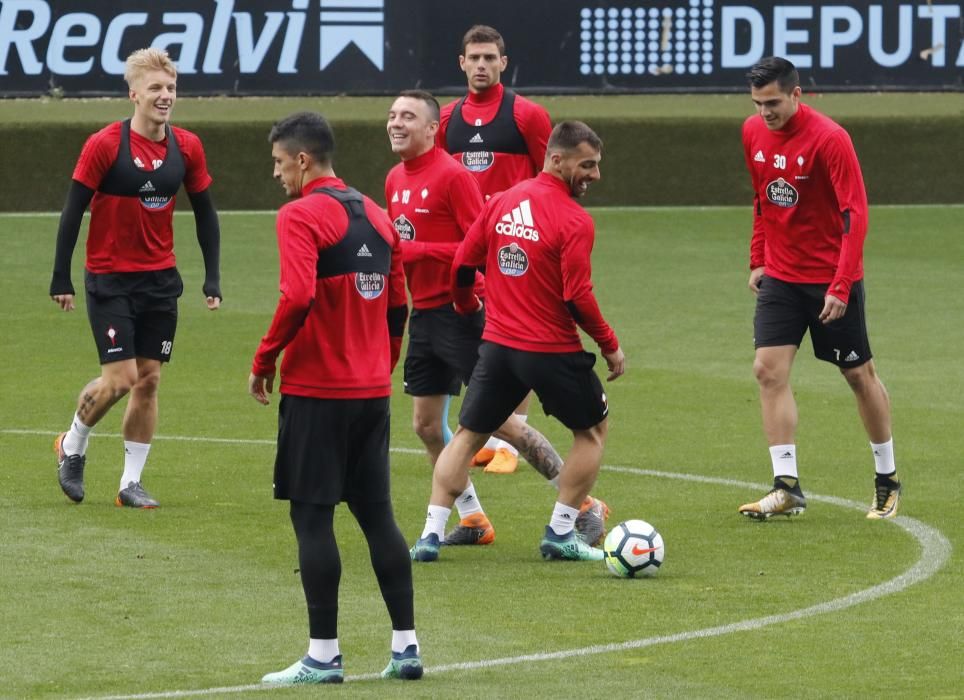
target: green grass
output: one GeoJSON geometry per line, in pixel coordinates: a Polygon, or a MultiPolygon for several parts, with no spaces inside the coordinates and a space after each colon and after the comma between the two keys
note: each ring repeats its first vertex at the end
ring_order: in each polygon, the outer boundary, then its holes
{"type": "MultiPolygon", "coordinates": [[[[893,522],[868,522],[861,511],[814,499],[804,516],[789,522],[751,523],[737,517],[736,505],[762,494],[770,474],[750,365],[752,298],[747,289],[748,208],[598,210],[594,278],[602,309],[618,332],[629,363],[627,375],[607,387],[613,414],[605,464],[595,491],[613,506],[613,519],[645,518],[661,529],[668,547],[664,568],[654,580],[626,581],[609,576],[602,564],[550,564],[538,559],[537,545],[554,493],[525,466],[512,476],[475,475],[477,488],[499,534],[493,547],[445,551],[439,564],[415,566],[417,628],[429,674],[417,685],[357,679],[345,687],[352,697],[641,697],[961,697],[962,564],[957,556],[926,581],[868,603],[749,631],[545,660],[518,657],[681,634],[793,611],[856,593],[906,572],[921,557],[919,542],[893,522]],[[758,487],[661,477],[654,471],[752,483],[758,487]],[[505,665],[452,670],[452,664],[514,658],[505,665]]],[[[245,394],[252,353],[269,322],[277,296],[277,259],[271,214],[223,215],[223,309],[213,314],[202,308],[200,263],[190,216],[178,215],[178,255],[186,287],[174,357],[162,380],[159,434],[201,440],[156,439],[144,481],[163,506],[153,513],[118,510],[111,504],[121,469],[120,410],[99,424],[89,452],[87,501],[70,506],[58,491],[50,442],[68,424],[76,393],[98,371],[84,311],[63,315],[47,297],[56,216],[0,217],[6,265],[0,283],[3,373],[0,382],[0,682],[1,697],[94,697],[249,685],[304,653],[307,632],[292,535],[284,505],[270,499],[276,404],[265,410],[245,394]]],[[[866,255],[869,324],[878,367],[893,400],[897,459],[907,488],[902,513],[940,530],[956,549],[964,543],[960,498],[964,382],[961,207],[873,208],[866,255]]],[[[834,368],[813,359],[806,342],[794,370],[803,486],[809,494],[870,502],[872,460],[849,391],[834,368]]],[[[388,659],[389,625],[357,526],[343,507],[336,522],[343,563],[340,637],[349,676],[376,674],[388,659]]],[[[419,534],[429,493],[430,472],[422,455],[400,450],[392,454],[396,515],[409,541],[419,534]]],[[[392,447],[418,449],[397,374],[392,447]]],[[[534,409],[531,420],[564,452],[569,441],[561,428],[534,409]]],[[[279,690],[268,697],[304,697],[304,690],[279,690]]],[[[80,245],[73,265],[80,284],[80,245]]]]}
{"type": "MultiPolygon", "coordinates": [[[[588,121],[601,117],[681,119],[730,117],[738,120],[753,112],[748,94],[723,94],[719,95],[684,95],[530,96],[546,107],[555,120],[576,118],[588,121]]],[[[334,121],[355,120],[383,120],[392,101],[392,96],[368,97],[330,97],[202,98],[182,96],[177,102],[176,123],[188,125],[209,122],[229,122],[272,121],[298,110],[320,111],[334,121]]],[[[852,117],[920,117],[923,109],[927,116],[961,116],[964,112],[964,95],[956,93],[817,93],[804,96],[807,102],[837,119],[852,117]]],[[[130,111],[129,102],[121,98],[80,98],[62,99],[39,98],[0,100],[0,123],[107,123],[130,111]]],[[[454,96],[438,96],[443,104],[454,96]]],[[[181,81],[186,90],[191,80],[187,78],[181,81]]]]}

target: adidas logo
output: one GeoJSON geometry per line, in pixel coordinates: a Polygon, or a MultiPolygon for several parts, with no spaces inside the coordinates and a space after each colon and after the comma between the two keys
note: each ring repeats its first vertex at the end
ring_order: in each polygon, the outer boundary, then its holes
{"type": "Polygon", "coordinates": [[[514,236],[535,242],[539,241],[539,232],[535,229],[529,200],[524,200],[509,213],[505,214],[495,226],[495,231],[501,235],[514,236]]]}
{"type": "Polygon", "coordinates": [[[474,144],[479,143],[483,143],[483,140],[480,134],[480,133],[477,132],[469,141],[469,143],[473,143],[474,144]]]}
{"type": "Polygon", "coordinates": [[[765,158],[763,152],[762,154],[762,150],[758,150],[756,154],[754,156],[754,161],[759,162],[765,162],[765,158]]]}
{"type": "Polygon", "coordinates": [[[356,254],[357,257],[372,257],[372,255],[368,248],[366,244],[363,244],[356,254]]]}
{"type": "Polygon", "coordinates": [[[149,179],[144,185],[140,187],[139,191],[140,193],[149,192],[154,192],[155,188],[149,179]]]}
{"type": "Polygon", "coordinates": [[[848,362],[852,362],[856,361],[860,359],[858,354],[854,351],[852,351],[846,356],[844,361],[848,362]]]}
{"type": "Polygon", "coordinates": [[[793,459],[793,454],[789,451],[787,451],[780,455],[780,459],[793,459]]]}

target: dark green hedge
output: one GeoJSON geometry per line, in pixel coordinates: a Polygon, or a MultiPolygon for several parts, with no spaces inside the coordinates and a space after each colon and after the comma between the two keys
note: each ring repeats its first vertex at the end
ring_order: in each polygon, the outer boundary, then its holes
{"type": "MultiPolygon", "coordinates": [[[[751,198],[741,151],[739,121],[718,118],[662,119],[597,119],[593,125],[605,142],[602,167],[603,179],[586,199],[586,205],[699,205],[744,204],[751,198]]],[[[920,118],[853,118],[844,122],[853,139],[861,161],[871,204],[964,202],[964,144],[961,119],[952,117],[920,118]]],[[[61,208],[73,167],[85,138],[102,124],[79,123],[67,126],[16,124],[0,125],[0,211],[49,211],[61,208]]],[[[270,122],[184,125],[202,136],[215,182],[212,191],[220,209],[271,209],[283,202],[279,187],[271,178],[272,165],[267,137],[270,122]]],[[[352,185],[382,202],[384,176],[396,160],[389,148],[383,122],[356,121],[336,123],[336,172],[352,185]]]]}

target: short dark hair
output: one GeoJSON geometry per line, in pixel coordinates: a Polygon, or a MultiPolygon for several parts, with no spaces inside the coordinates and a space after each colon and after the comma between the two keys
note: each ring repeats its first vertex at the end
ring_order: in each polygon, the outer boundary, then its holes
{"type": "Polygon", "coordinates": [[[428,91],[419,89],[402,90],[397,97],[406,97],[422,101],[428,106],[431,119],[435,121],[440,121],[440,105],[436,98],[428,91]]]}
{"type": "Polygon", "coordinates": [[[603,142],[595,132],[587,125],[580,121],[564,121],[557,124],[553,129],[549,137],[547,145],[547,151],[571,151],[575,149],[582,143],[586,143],[596,151],[602,151],[603,142]]]}
{"type": "Polygon", "coordinates": [[[768,85],[773,82],[777,82],[782,92],[789,93],[800,84],[799,74],[793,63],[781,57],[771,56],[761,60],[752,67],[746,75],[749,85],[758,89],[768,85]]]}
{"type": "Polygon", "coordinates": [[[322,164],[330,164],[335,146],[333,132],[327,120],[319,113],[303,111],[292,114],[280,120],[273,125],[268,138],[270,144],[280,143],[289,153],[304,151],[309,154],[317,161],[322,164]]]}
{"type": "Polygon", "coordinates": [[[497,30],[489,26],[479,24],[471,27],[464,35],[462,41],[462,53],[464,56],[467,45],[471,43],[493,43],[497,46],[500,56],[505,56],[505,44],[502,36],[497,30]]]}

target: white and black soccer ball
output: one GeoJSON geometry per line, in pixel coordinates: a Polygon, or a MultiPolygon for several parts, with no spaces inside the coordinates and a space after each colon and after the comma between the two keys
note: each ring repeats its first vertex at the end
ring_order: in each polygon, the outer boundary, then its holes
{"type": "Polygon", "coordinates": [[[652,525],[645,521],[636,519],[623,522],[612,528],[606,537],[603,546],[607,568],[616,576],[630,578],[654,575],[659,570],[664,558],[664,544],[662,536],[652,525]]]}

